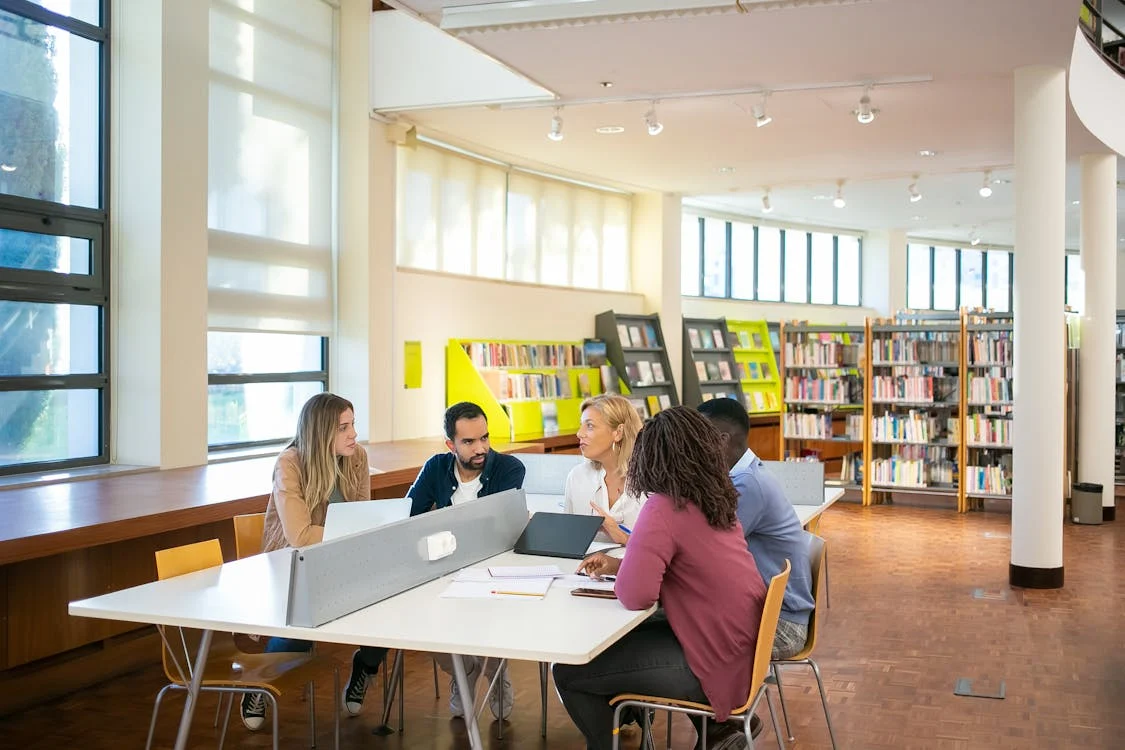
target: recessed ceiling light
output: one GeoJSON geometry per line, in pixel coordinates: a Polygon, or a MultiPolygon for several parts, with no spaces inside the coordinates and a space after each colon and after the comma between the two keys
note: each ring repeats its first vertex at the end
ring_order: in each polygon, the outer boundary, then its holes
{"type": "Polygon", "coordinates": [[[600,134],[618,134],[624,132],[625,128],[621,126],[603,126],[596,128],[596,132],[600,134]]]}
{"type": "Polygon", "coordinates": [[[614,84],[612,81],[603,81],[599,84],[604,88],[612,88],[614,84]]]}
{"type": "Polygon", "coordinates": [[[1080,205],[1080,200],[1073,200],[1072,202],[1071,200],[1071,205],[1076,206],[1080,205]]]}
{"type": "Polygon", "coordinates": [[[724,166],[718,168],[718,172],[723,173],[731,173],[735,172],[735,168],[730,166],[724,166]]]}
{"type": "Polygon", "coordinates": [[[918,151],[918,155],[924,158],[933,157],[937,155],[937,151],[927,149],[923,149],[918,151]]]}

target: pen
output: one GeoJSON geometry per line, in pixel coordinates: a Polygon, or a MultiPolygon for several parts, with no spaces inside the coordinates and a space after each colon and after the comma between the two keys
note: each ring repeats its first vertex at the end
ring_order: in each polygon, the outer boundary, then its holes
{"type": "Polygon", "coordinates": [[[494,590],[489,593],[496,595],[505,595],[520,596],[541,597],[542,595],[537,593],[529,592],[503,591],[499,590],[494,590]]]}
{"type": "Polygon", "coordinates": [[[631,535],[631,530],[629,527],[619,524],[618,523],[618,528],[622,531],[628,535],[631,535]]]}

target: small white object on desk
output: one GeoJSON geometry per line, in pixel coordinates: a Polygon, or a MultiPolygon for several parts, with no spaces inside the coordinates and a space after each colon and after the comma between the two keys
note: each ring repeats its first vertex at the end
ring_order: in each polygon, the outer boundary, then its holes
{"type": "Polygon", "coordinates": [[[489,575],[494,578],[541,578],[546,577],[551,578],[563,575],[561,570],[556,564],[546,566],[495,566],[487,568],[489,575]]]}
{"type": "Polygon", "coordinates": [[[421,550],[423,559],[430,561],[438,560],[452,555],[457,549],[456,537],[449,531],[444,531],[427,536],[422,540],[424,549],[421,550]]]}

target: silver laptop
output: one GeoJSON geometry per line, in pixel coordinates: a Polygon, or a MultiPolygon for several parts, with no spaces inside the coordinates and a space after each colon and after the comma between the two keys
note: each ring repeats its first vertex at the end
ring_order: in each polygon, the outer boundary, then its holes
{"type": "Polygon", "coordinates": [[[369,530],[408,518],[410,513],[411,501],[410,497],[378,500],[342,502],[331,503],[327,508],[323,540],[328,541],[351,534],[369,530]]]}

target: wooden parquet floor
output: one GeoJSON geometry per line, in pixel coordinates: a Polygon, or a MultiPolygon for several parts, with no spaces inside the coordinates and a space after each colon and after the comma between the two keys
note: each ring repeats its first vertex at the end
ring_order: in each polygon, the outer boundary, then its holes
{"type": "MultiPolygon", "coordinates": [[[[828,512],[820,530],[829,542],[831,602],[816,655],[825,679],[840,747],[866,750],[1064,748],[1125,748],[1125,527],[1125,520],[1101,526],[1065,527],[1066,588],[1056,591],[1021,591],[1007,588],[1009,518],[1005,515],[899,507],[864,508],[843,505],[828,512]],[[955,681],[963,676],[985,691],[1005,682],[1004,700],[954,696],[955,681]]],[[[0,720],[0,747],[39,750],[74,747],[102,750],[143,747],[153,698],[162,681],[155,653],[153,667],[0,720]]],[[[441,679],[441,697],[435,700],[428,656],[410,653],[407,660],[406,732],[384,737],[372,736],[382,701],[376,686],[361,717],[343,720],[342,747],[405,750],[468,748],[461,721],[448,719],[448,679],[441,679]]],[[[513,664],[517,711],[498,740],[495,723],[487,722],[490,748],[580,750],[585,746],[552,692],[547,740],[540,739],[537,670],[535,664],[513,664]]],[[[789,670],[786,692],[798,750],[828,748],[829,742],[813,679],[805,671],[789,670]]],[[[282,747],[307,747],[307,706],[291,697],[282,710],[282,747]]],[[[216,699],[207,697],[196,715],[192,747],[213,748],[218,732],[211,727],[216,699]]],[[[331,677],[317,691],[320,748],[331,747],[331,677]]],[[[226,740],[229,748],[268,748],[269,733],[248,733],[234,716],[226,740]]],[[[169,698],[158,725],[156,747],[171,747],[182,698],[169,698]]],[[[690,748],[695,734],[682,717],[675,722],[674,748],[690,748]]],[[[351,650],[324,650],[337,656],[345,672],[351,650]]],[[[775,747],[768,723],[758,746],[775,747]]]]}

